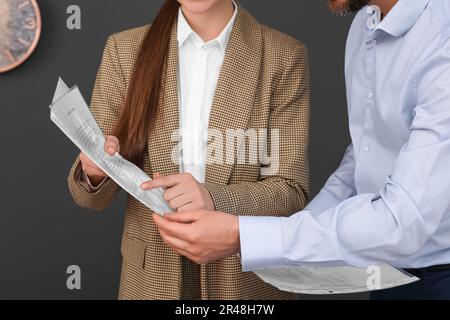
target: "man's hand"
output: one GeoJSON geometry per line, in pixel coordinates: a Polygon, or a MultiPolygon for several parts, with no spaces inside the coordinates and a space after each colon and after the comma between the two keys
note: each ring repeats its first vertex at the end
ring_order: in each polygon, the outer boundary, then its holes
{"type": "Polygon", "coordinates": [[[184,212],[202,209],[211,210],[215,209],[214,203],[208,190],[201,184],[189,173],[184,173],[182,174],[178,174],[167,176],[162,176],[158,174],[155,175],[153,180],[143,183],[141,187],[145,190],[149,190],[162,187],[167,189],[164,193],[164,198],[172,209],[180,212],[184,212]]]}
{"type": "Polygon", "coordinates": [[[239,223],[238,217],[223,213],[211,211],[199,210],[197,211],[180,213],[168,214],[163,218],[154,213],[153,218],[165,243],[171,247],[180,254],[199,264],[206,264],[240,253],[239,223]]]}

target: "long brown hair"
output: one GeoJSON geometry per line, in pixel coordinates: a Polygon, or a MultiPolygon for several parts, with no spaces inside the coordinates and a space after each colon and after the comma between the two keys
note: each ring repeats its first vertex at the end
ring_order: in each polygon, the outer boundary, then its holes
{"type": "Polygon", "coordinates": [[[119,119],[113,131],[113,135],[117,137],[121,144],[121,154],[127,159],[137,165],[142,165],[147,145],[148,135],[152,128],[158,111],[162,86],[162,76],[167,59],[169,48],[172,27],[176,21],[180,4],[175,0],[166,0],[143,41],[141,49],[136,61],[133,74],[131,78],[124,107],[119,119]]]}

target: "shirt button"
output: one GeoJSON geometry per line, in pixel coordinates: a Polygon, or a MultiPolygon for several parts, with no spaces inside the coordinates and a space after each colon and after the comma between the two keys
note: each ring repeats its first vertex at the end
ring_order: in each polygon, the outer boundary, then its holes
{"type": "Polygon", "coordinates": [[[372,150],[371,149],[369,145],[365,145],[363,148],[363,152],[368,153],[372,150]]]}
{"type": "Polygon", "coordinates": [[[374,95],[373,92],[369,92],[367,95],[367,97],[369,100],[373,100],[374,99],[374,95]]]}
{"type": "Polygon", "coordinates": [[[377,44],[378,46],[378,40],[373,40],[371,41],[372,45],[376,46],[377,44]]]}

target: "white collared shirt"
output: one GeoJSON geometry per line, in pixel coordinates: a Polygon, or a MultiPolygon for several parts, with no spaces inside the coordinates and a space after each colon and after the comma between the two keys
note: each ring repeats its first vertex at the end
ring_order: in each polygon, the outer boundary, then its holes
{"type": "Polygon", "coordinates": [[[235,13],[223,31],[217,38],[206,43],[191,29],[180,7],[178,18],[177,35],[179,50],[179,89],[182,158],[180,171],[190,173],[201,183],[205,182],[207,144],[209,121],[214,96],[229,40],[237,16],[238,8],[235,2],[235,13]]]}
{"type": "Polygon", "coordinates": [[[367,8],[358,13],[350,30],[346,52],[346,80],[350,131],[352,140],[341,165],[328,181],[322,190],[304,211],[289,218],[259,217],[240,217],[240,235],[243,266],[246,271],[267,267],[286,265],[325,265],[347,264],[362,267],[386,263],[402,268],[420,268],[450,263],[450,4],[449,0],[400,0],[382,21],[373,20],[376,9],[367,8]]]}

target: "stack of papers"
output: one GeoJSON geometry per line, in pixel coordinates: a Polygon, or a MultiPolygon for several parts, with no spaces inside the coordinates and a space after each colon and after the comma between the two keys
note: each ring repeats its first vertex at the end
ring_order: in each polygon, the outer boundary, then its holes
{"type": "Polygon", "coordinates": [[[118,154],[111,156],[105,152],[104,148],[105,142],[105,137],[90,111],[78,88],[76,86],[70,90],[61,78],[59,80],[52,104],[50,107],[51,113],[51,119],[69,139],[115,182],[126,191],[157,214],[162,215],[173,211],[166,202],[163,197],[163,188],[145,191],[141,188],[141,184],[150,180],[150,177],[134,164],[126,160],[118,154]]]}

